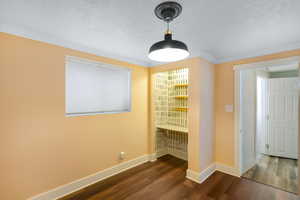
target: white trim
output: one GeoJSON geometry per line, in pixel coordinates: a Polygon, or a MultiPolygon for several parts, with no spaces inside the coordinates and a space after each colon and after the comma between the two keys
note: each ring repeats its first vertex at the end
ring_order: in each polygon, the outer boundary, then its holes
{"type": "Polygon", "coordinates": [[[168,154],[168,152],[167,148],[163,148],[165,149],[161,149],[155,153],[155,157],[158,158],[168,154]]]}
{"type": "Polygon", "coordinates": [[[183,160],[186,160],[187,162],[187,154],[188,153],[177,150],[171,150],[167,148],[164,148],[159,150],[155,153],[155,157],[158,158],[168,154],[183,160]]]}
{"type": "MultiPolygon", "coordinates": [[[[96,173],[74,181],[69,183],[50,190],[46,192],[39,194],[27,199],[30,200],[51,200],[60,198],[77,191],[88,186],[105,179],[115,175],[129,169],[150,161],[152,162],[156,160],[156,154],[150,154],[148,155],[144,155],[134,159],[127,161],[106,169],[100,171],[96,173]]],[[[218,171],[234,176],[239,176],[236,168],[230,167],[220,163],[213,163],[203,171],[199,173],[189,169],[186,172],[186,178],[191,180],[200,184],[204,182],[208,178],[216,171],[218,171]]]]}
{"type": "Polygon", "coordinates": [[[204,170],[201,172],[200,173],[192,170],[190,169],[189,168],[186,172],[186,178],[190,179],[191,180],[200,184],[202,183],[208,178],[215,172],[216,168],[215,164],[214,163],[212,164],[204,170]]]}
{"type": "Polygon", "coordinates": [[[216,163],[216,171],[219,171],[224,173],[227,174],[238,177],[240,177],[240,174],[238,169],[237,168],[228,166],[220,163],[216,163]]]}
{"type": "Polygon", "coordinates": [[[169,154],[180,159],[188,161],[187,160],[187,152],[185,152],[178,150],[174,149],[172,150],[168,150],[168,154],[169,154]]]}
{"type": "MultiPolygon", "coordinates": [[[[89,47],[84,45],[81,45],[75,42],[72,42],[66,39],[61,38],[56,36],[32,29],[23,25],[18,25],[12,22],[0,21],[0,32],[6,33],[30,39],[48,43],[76,50],[93,54],[100,56],[114,59],[131,63],[139,65],[146,67],[153,67],[164,63],[160,62],[157,62],[149,60],[142,60],[134,58],[125,57],[121,55],[118,55],[114,52],[104,52],[98,49],[89,47]]],[[[217,63],[217,59],[211,54],[203,51],[204,52],[198,52],[197,54],[192,57],[199,56],[215,64],[217,63]]]]}
{"type": "Polygon", "coordinates": [[[221,163],[214,163],[201,172],[197,172],[190,169],[187,169],[186,174],[186,178],[191,180],[195,182],[200,184],[204,182],[207,179],[216,171],[217,171],[234,176],[239,177],[241,177],[237,168],[225,165],[221,163]]]}
{"type": "MultiPolygon", "coordinates": [[[[63,39],[49,34],[34,30],[23,25],[17,25],[13,23],[9,22],[0,22],[0,32],[11,34],[22,37],[43,42],[60,46],[76,50],[93,54],[100,56],[119,60],[127,62],[132,63],[146,67],[151,67],[156,66],[162,64],[161,62],[155,62],[150,60],[148,61],[132,58],[130,58],[115,54],[114,52],[107,53],[102,51],[95,48],[91,48],[87,46],[81,45],[77,43],[72,42],[66,39],[63,39]]],[[[206,52],[198,52],[197,55],[215,64],[217,62],[216,58],[212,55],[206,52]]]]}
{"type": "Polygon", "coordinates": [[[149,161],[151,162],[155,162],[157,159],[157,157],[155,153],[151,154],[149,154],[149,161]]]}
{"type": "MultiPolygon", "coordinates": [[[[159,63],[151,61],[140,60],[132,58],[125,57],[114,53],[113,52],[109,53],[101,51],[101,50],[82,45],[45,33],[30,28],[23,25],[18,25],[15,23],[4,21],[0,21],[0,32],[11,34],[23,37],[56,45],[88,53],[94,54],[100,56],[119,60],[147,67],[151,67],[156,66],[163,63],[159,63]]],[[[249,58],[272,54],[281,52],[286,51],[300,49],[300,42],[289,45],[287,45],[269,49],[264,49],[251,54],[229,57],[221,58],[217,58],[213,55],[207,52],[198,52],[192,57],[199,56],[203,58],[206,59],[214,64],[218,64],[233,61],[249,58]]]]}
{"type": "Polygon", "coordinates": [[[127,161],[124,162],[114,166],[100,171],[94,174],[85,177],[74,181],[70,183],[63,185],[46,192],[37,195],[28,199],[29,200],[50,200],[57,199],[72,193],[102,180],[117,174],[134,167],[142,164],[149,161],[151,159],[151,155],[144,155],[137,158],[127,161]]]}
{"type": "Polygon", "coordinates": [[[192,54],[189,58],[195,57],[199,57],[205,59],[213,64],[217,64],[219,63],[217,59],[216,60],[215,56],[207,52],[197,52],[195,56],[194,54],[196,53],[192,53],[192,54]]]}
{"type": "Polygon", "coordinates": [[[200,173],[194,171],[190,169],[187,169],[186,172],[186,178],[190,180],[200,184],[200,179],[199,181],[200,177],[199,179],[200,176],[200,173]]]}
{"type": "Polygon", "coordinates": [[[234,68],[234,70],[241,70],[252,69],[250,70],[257,69],[264,69],[270,67],[281,66],[294,64],[298,65],[298,64],[300,61],[300,56],[292,56],[294,57],[290,57],[281,59],[274,59],[269,61],[257,62],[246,64],[235,65],[234,68]]]}
{"type": "Polygon", "coordinates": [[[235,56],[222,58],[217,58],[217,64],[228,62],[236,61],[248,58],[260,57],[261,56],[273,54],[282,52],[287,51],[295,50],[300,49],[300,42],[296,42],[290,45],[284,45],[272,48],[259,50],[256,50],[255,53],[252,53],[235,56]]]}
{"type": "Polygon", "coordinates": [[[112,111],[106,112],[108,111],[98,112],[94,112],[78,113],[65,113],[66,118],[67,117],[71,117],[86,116],[100,115],[105,114],[103,115],[108,114],[118,114],[131,112],[131,109],[125,109],[127,110],[112,111]]]}
{"type": "Polygon", "coordinates": [[[234,147],[235,152],[234,159],[235,157],[234,164],[235,168],[237,168],[240,176],[241,174],[241,163],[240,154],[241,150],[240,139],[240,99],[240,71],[236,70],[234,73],[235,75],[235,79],[234,90],[235,88],[234,97],[234,138],[234,142],[235,146],[234,147]]]}

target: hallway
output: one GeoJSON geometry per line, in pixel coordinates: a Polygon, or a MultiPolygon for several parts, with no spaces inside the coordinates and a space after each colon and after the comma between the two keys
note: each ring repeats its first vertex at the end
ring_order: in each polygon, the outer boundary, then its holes
{"type": "Polygon", "coordinates": [[[258,163],[253,167],[243,174],[243,177],[257,182],[276,187],[289,192],[297,193],[298,184],[297,161],[298,160],[277,157],[273,156],[262,155],[258,163]]]}

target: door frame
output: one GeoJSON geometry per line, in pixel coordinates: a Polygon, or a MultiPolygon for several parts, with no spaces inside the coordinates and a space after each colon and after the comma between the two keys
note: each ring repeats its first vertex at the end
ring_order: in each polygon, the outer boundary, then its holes
{"type": "MultiPolygon", "coordinates": [[[[240,174],[248,170],[254,166],[256,161],[256,156],[255,152],[252,152],[251,155],[246,155],[248,156],[244,157],[248,159],[243,159],[245,151],[243,148],[245,147],[244,143],[245,143],[243,136],[247,136],[247,133],[252,133],[246,128],[254,128],[255,134],[256,132],[256,99],[253,103],[254,97],[254,96],[252,96],[250,101],[251,103],[251,107],[249,104],[249,107],[245,107],[241,104],[242,102],[247,103],[243,101],[246,100],[241,93],[243,89],[250,89],[253,94],[251,95],[255,95],[256,91],[256,89],[253,84],[254,84],[253,80],[255,71],[247,69],[248,70],[247,71],[251,73],[243,77],[249,80],[247,81],[251,81],[251,84],[241,85],[240,83],[239,86],[238,91],[239,101],[237,105],[238,105],[239,115],[239,122],[240,130],[239,128],[240,144],[240,174]],[[249,120],[254,118],[254,122],[253,120],[250,124],[247,124],[247,119],[246,122],[244,118],[242,121],[242,117],[246,117],[249,120]],[[254,125],[254,127],[251,126],[254,125]],[[254,124],[251,123],[253,122],[254,124]]],[[[253,145],[255,145],[251,147],[249,145],[248,147],[256,149],[256,145],[255,138],[256,137],[251,134],[251,141],[253,138],[253,145]]],[[[239,84],[243,79],[241,72],[246,70],[240,70],[239,73],[238,80],[239,84]]],[[[246,141],[250,139],[249,137],[246,141]]],[[[249,150],[251,149],[246,149],[249,150]]]]}
{"type": "MultiPolygon", "coordinates": [[[[265,69],[269,67],[280,66],[290,65],[294,64],[298,66],[300,72],[300,56],[292,56],[294,57],[290,57],[281,59],[275,59],[267,61],[261,62],[257,62],[245,64],[235,65],[233,69],[234,69],[234,110],[235,108],[234,117],[234,150],[235,154],[234,159],[234,164],[237,171],[240,177],[242,174],[242,170],[241,168],[242,164],[241,153],[242,149],[240,133],[241,131],[240,122],[241,124],[240,115],[240,83],[240,75],[242,70],[257,69],[265,69]]],[[[299,163],[300,157],[300,117],[299,115],[298,142],[298,173],[300,177],[300,161],[299,163]]],[[[299,190],[300,192],[300,179],[298,176],[299,190]]],[[[299,99],[299,114],[300,112],[300,97],[299,99]]],[[[300,83],[299,85],[299,98],[300,96],[300,83]]],[[[299,72],[299,76],[300,78],[300,74],[299,72]]]]}

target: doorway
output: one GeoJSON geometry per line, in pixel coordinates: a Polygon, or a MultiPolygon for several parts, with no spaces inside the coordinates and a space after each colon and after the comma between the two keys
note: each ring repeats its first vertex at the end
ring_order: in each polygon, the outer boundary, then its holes
{"type": "Polygon", "coordinates": [[[298,154],[299,114],[299,58],[296,62],[292,59],[281,60],[275,61],[244,66],[236,72],[238,80],[238,95],[235,100],[238,100],[237,109],[238,113],[239,149],[239,161],[238,166],[242,177],[264,184],[265,184],[291,192],[297,193],[299,188],[298,171],[298,154]]]}

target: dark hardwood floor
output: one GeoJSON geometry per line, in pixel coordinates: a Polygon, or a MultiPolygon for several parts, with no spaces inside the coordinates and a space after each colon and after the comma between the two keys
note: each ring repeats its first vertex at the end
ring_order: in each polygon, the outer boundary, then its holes
{"type": "Polygon", "coordinates": [[[128,170],[117,175],[97,183],[60,199],[61,200],[147,200],[154,200],[158,199],[163,200],[294,200],[299,199],[296,195],[245,179],[234,177],[220,172],[216,172],[203,183],[199,184],[193,182],[185,178],[187,166],[187,162],[170,156],[165,156],[154,162],[149,162],[128,170]]]}

